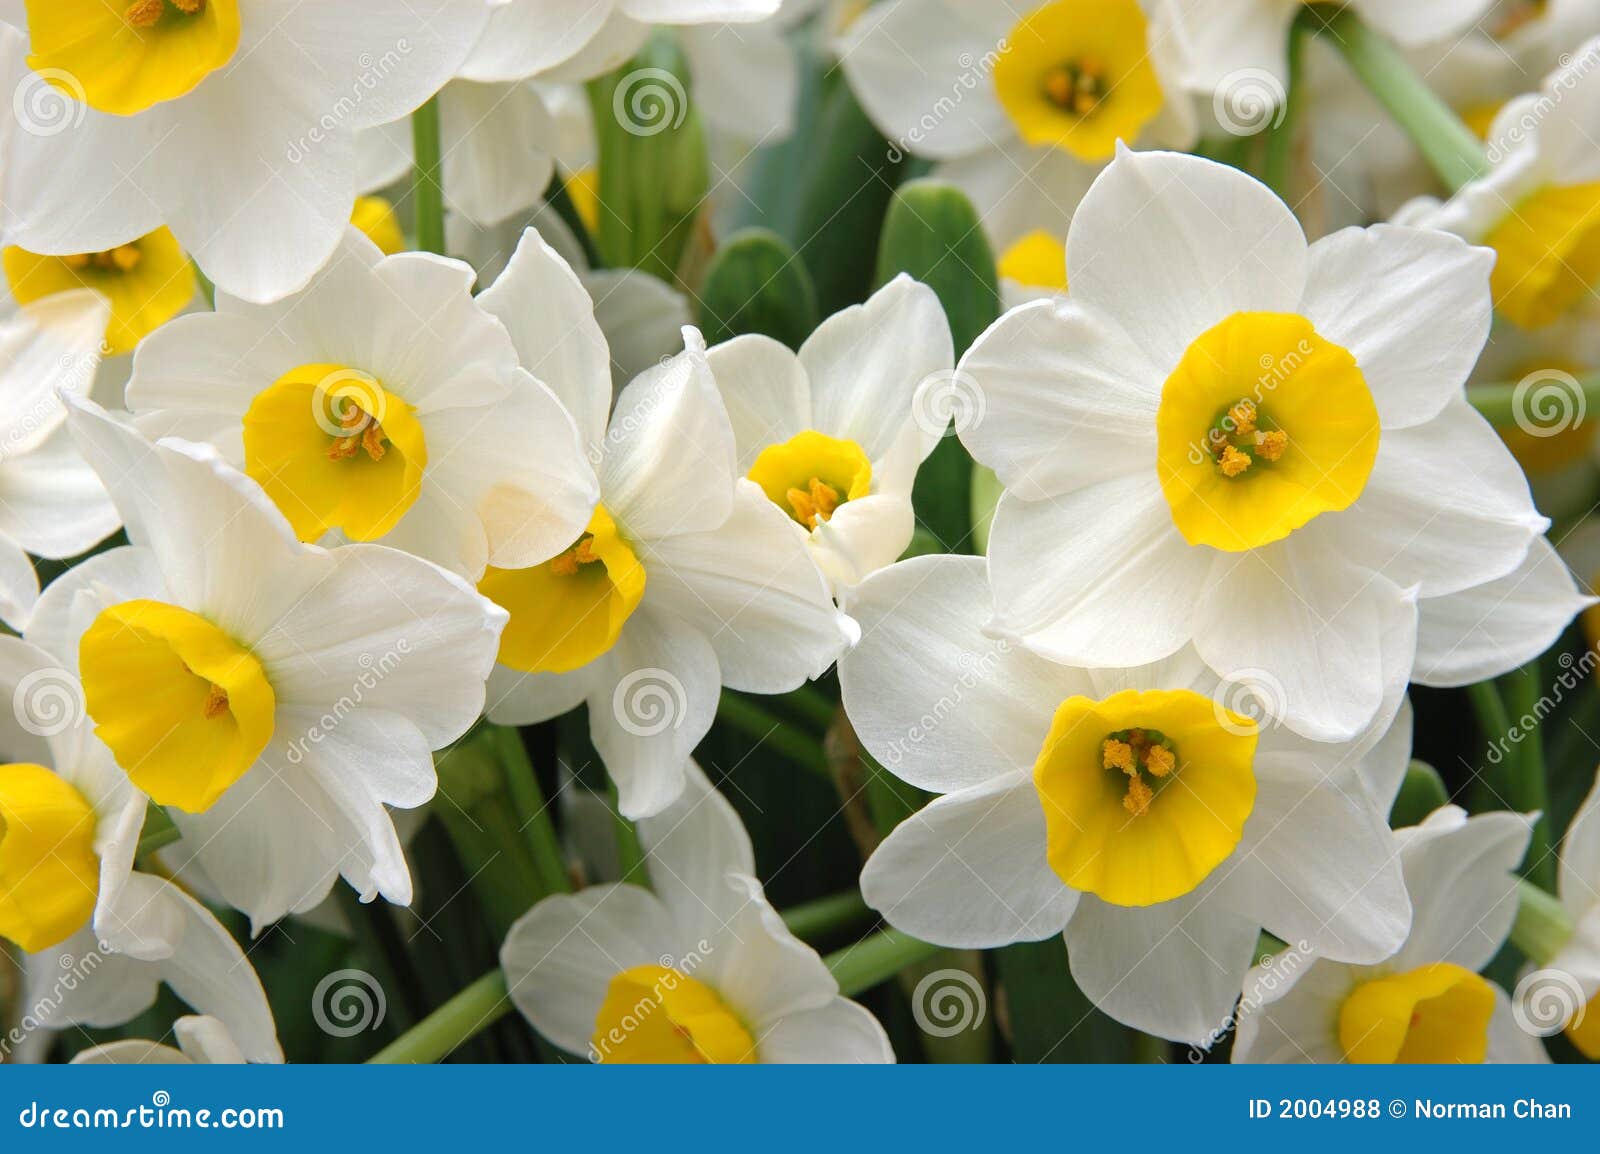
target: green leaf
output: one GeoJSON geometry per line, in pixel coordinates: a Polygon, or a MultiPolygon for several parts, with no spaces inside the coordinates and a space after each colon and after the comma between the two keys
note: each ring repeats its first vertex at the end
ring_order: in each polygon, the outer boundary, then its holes
{"type": "MultiPolygon", "coordinates": [[[[995,259],[974,206],[957,188],[934,180],[914,180],[894,195],[885,220],[880,244],[876,283],[882,285],[903,272],[933,288],[946,311],[958,357],[1000,315],[1001,305],[995,259]]],[[[912,496],[920,524],[950,552],[972,552],[972,462],[956,436],[946,436],[920,470],[912,496]]],[[[965,396],[962,380],[953,373],[947,385],[949,403],[959,418],[982,404],[980,396],[965,396]]]]}
{"type": "Polygon", "coordinates": [[[739,335],[758,334],[768,336],[796,350],[818,324],[816,292],[807,269],[792,248],[776,234],[764,229],[751,229],[734,234],[714,257],[699,295],[699,321],[708,344],[715,345],[739,335]]]}
{"type": "Polygon", "coordinates": [[[1437,770],[1422,760],[1412,760],[1409,766],[1390,814],[1390,827],[1398,829],[1416,825],[1437,809],[1449,802],[1449,792],[1437,770]]]}
{"type": "Polygon", "coordinates": [[[1001,305],[995,257],[975,208],[961,190],[936,180],[918,180],[905,185],[894,196],[885,219],[879,249],[876,284],[882,286],[902,271],[930,286],[940,298],[950,322],[957,357],[1000,315],[1001,305]]]}
{"type": "Polygon", "coordinates": [[[906,163],[904,154],[881,135],[858,106],[847,84],[837,83],[825,100],[817,137],[826,146],[815,151],[796,215],[793,241],[811,273],[821,314],[826,316],[865,299],[870,294],[883,216],[906,163]]]}
{"type": "Polygon", "coordinates": [[[1128,1062],[1133,1060],[1134,1034],[1097,1010],[1074,982],[1069,972],[1065,943],[1059,935],[1040,942],[1016,944],[994,952],[1000,984],[1004,991],[1013,1060],[1031,1063],[1128,1062]]]}

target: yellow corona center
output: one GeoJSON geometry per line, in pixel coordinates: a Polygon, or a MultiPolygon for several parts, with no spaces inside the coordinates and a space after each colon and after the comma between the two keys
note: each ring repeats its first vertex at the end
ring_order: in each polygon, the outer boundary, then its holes
{"type": "Polygon", "coordinates": [[[772,501],[808,530],[830,519],[841,504],[867,495],[871,490],[872,467],[863,449],[856,442],[834,438],[809,429],[786,441],[766,447],[757,457],[748,474],[772,501]]]}
{"type": "Polygon", "coordinates": [[[1045,230],[1036,230],[1016,241],[1002,254],[998,265],[999,277],[1027,286],[1064,293],[1068,291],[1065,245],[1064,241],[1045,230]]]}
{"type": "Polygon", "coordinates": [[[1589,1001],[1579,1015],[1575,1015],[1573,1020],[1567,1024],[1565,1031],[1568,1038],[1585,1057],[1592,1061],[1600,1061],[1600,995],[1589,1001]]]}
{"type": "Polygon", "coordinates": [[[1086,162],[1100,162],[1112,156],[1118,139],[1131,143],[1162,110],[1165,96],[1150,57],[1146,19],[1137,0],[1055,0],[1028,13],[1011,31],[993,70],[998,98],[1024,141],[1032,146],[1061,148],[1086,162]]]}
{"type": "Polygon", "coordinates": [[[128,116],[187,94],[233,58],[240,41],[239,0],[26,0],[31,53],[27,63],[67,96],[108,114],[128,116]]]}
{"type": "Polygon", "coordinates": [[[1600,277],[1600,181],[1586,184],[1542,189],[1521,201],[1485,238],[1485,242],[1499,256],[1491,274],[1491,287],[1497,308],[1509,320],[1523,329],[1539,328],[1559,320],[1589,295],[1600,277]]]}
{"type": "Polygon", "coordinates": [[[646,587],[646,570],[619,531],[608,510],[598,506],[584,534],[567,551],[540,565],[513,571],[490,567],[479,584],[479,592],[508,611],[510,619],[501,635],[499,663],[524,672],[563,673],[588,664],[608,651],[616,642],[626,621],[639,605],[646,587]]]}
{"type": "Polygon", "coordinates": [[[132,782],[156,802],[193,813],[205,811],[254,764],[274,733],[275,695],[259,660],[215,625],[189,610],[156,601],[136,600],[103,609],[80,639],[79,661],[87,711],[95,723],[97,736],[109,747],[132,782]]]}
{"type": "Polygon", "coordinates": [[[104,251],[64,256],[39,255],[15,246],[7,247],[0,259],[13,298],[24,304],[64,291],[88,288],[101,292],[112,306],[106,341],[111,355],[130,354],[142,338],[183,310],[195,298],[197,286],[192,266],[171,232],[164,227],[137,240],[104,251]]]}
{"type": "Polygon", "coordinates": [[[1319,336],[1306,318],[1294,314],[1240,313],[1230,316],[1194,341],[1164,384],[1157,417],[1159,480],[1177,528],[1189,543],[1235,552],[1256,548],[1284,538],[1322,513],[1345,509],[1361,496],[1376,457],[1380,432],[1377,408],[1353,355],[1319,336]]]}
{"type": "Polygon", "coordinates": [[[246,470],[277,504],[302,540],[315,541],[334,528],[357,541],[374,541],[392,530],[419,497],[428,458],[424,433],[412,407],[366,373],[338,365],[312,364],[293,369],[256,397],[242,420],[246,470]]]}
{"type": "Polygon", "coordinates": [[[41,765],[23,763],[0,765],[0,937],[9,938],[30,954],[57,945],[85,925],[92,917],[98,895],[99,861],[94,849],[96,816],[89,802],[69,783],[41,765]]]}
{"type": "Polygon", "coordinates": [[[1257,794],[1253,766],[1257,735],[1255,723],[1194,692],[1125,690],[1103,700],[1071,697],[1059,706],[1033,772],[1047,823],[1047,862],[1066,885],[1120,906],[1145,906],[1182,896],[1197,887],[1237,847],[1257,794]]]}
{"type": "Polygon", "coordinates": [[[357,198],[352,213],[352,224],[378,247],[385,255],[392,255],[404,250],[406,246],[404,235],[392,206],[385,198],[368,196],[357,198]]]}
{"type": "Polygon", "coordinates": [[[1353,1063],[1483,1063],[1487,1054],[1489,1024],[1495,1008],[1494,989],[1483,977],[1452,963],[1439,962],[1362,983],[1346,998],[1339,1011],[1338,1028],[1340,1043],[1347,1060],[1353,1063]]]}
{"type": "Polygon", "coordinates": [[[566,184],[566,191],[576,214],[591,236],[598,235],[600,227],[599,177],[597,167],[592,165],[581,169],[571,175],[566,184]]]}
{"type": "Polygon", "coordinates": [[[612,979],[595,1024],[592,1054],[599,1062],[626,1064],[744,1064],[756,1061],[755,1043],[749,1031],[711,988],[676,970],[658,965],[642,965],[627,969],[612,979]]]}

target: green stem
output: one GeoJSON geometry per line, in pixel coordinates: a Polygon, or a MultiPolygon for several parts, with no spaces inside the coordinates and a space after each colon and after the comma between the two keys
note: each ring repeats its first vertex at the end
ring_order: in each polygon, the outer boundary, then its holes
{"type": "Polygon", "coordinates": [[[1482,143],[1439,96],[1430,90],[1395,45],[1366,25],[1351,8],[1344,8],[1325,20],[1320,30],[1344,57],[1353,71],[1411,139],[1452,193],[1487,172],[1488,162],[1482,143]]]}
{"type": "Polygon", "coordinates": [[[832,780],[824,752],[818,740],[796,727],[775,717],[763,706],[746,697],[732,693],[723,693],[717,712],[717,720],[754,739],[758,745],[769,747],[799,765],[816,773],[826,780],[832,780]]]}
{"type": "Polygon", "coordinates": [[[558,173],[545,193],[545,199],[552,209],[574,234],[592,271],[604,267],[602,259],[594,238],[572,202],[567,183],[558,173]]]}
{"type": "Polygon", "coordinates": [[[614,818],[618,859],[621,880],[649,888],[650,884],[649,876],[645,866],[645,855],[639,838],[636,824],[621,814],[617,788],[614,782],[607,780],[607,794],[610,808],[614,818]]]}
{"type": "Polygon", "coordinates": [[[497,969],[473,983],[369,1060],[369,1064],[421,1064],[438,1062],[512,1010],[504,975],[497,969]]]}
{"type": "Polygon", "coordinates": [[[1504,778],[1508,799],[1513,807],[1523,812],[1539,812],[1528,851],[1526,874],[1528,878],[1548,891],[1554,891],[1556,880],[1556,858],[1552,847],[1548,814],[1547,770],[1543,750],[1541,704],[1543,680],[1536,660],[1503,677],[1511,722],[1519,739],[1504,778]]]}
{"type": "Polygon", "coordinates": [[[1263,180],[1282,200],[1289,200],[1296,137],[1299,127],[1301,109],[1304,103],[1303,66],[1306,36],[1305,20],[1298,17],[1290,26],[1288,45],[1288,71],[1285,101],[1280,117],[1268,132],[1265,147],[1263,180]]]}
{"type": "Polygon", "coordinates": [[[509,727],[491,725],[486,727],[505,770],[508,791],[533,857],[541,887],[548,894],[567,892],[571,887],[565,861],[537,775],[519,731],[509,727]]]}
{"type": "Polygon", "coordinates": [[[778,698],[791,713],[825,732],[833,723],[839,711],[839,704],[815,687],[808,684],[778,698]]]}
{"type": "Polygon", "coordinates": [[[1162,1064],[1168,1061],[1170,1046],[1165,1039],[1134,1030],[1133,1045],[1134,1061],[1141,1064],[1162,1064]]]}
{"type": "Polygon", "coordinates": [[[182,836],[181,832],[162,808],[151,804],[148,810],[135,853],[135,860],[143,859],[147,855],[179,841],[182,836]]]}
{"type": "Polygon", "coordinates": [[[417,250],[443,255],[445,251],[444,216],[441,155],[442,149],[439,111],[436,97],[426,102],[412,116],[414,156],[413,201],[417,250]]]}
{"type": "Polygon", "coordinates": [[[1538,966],[1547,965],[1571,938],[1574,927],[1559,899],[1529,881],[1520,882],[1518,911],[1511,932],[1511,940],[1530,962],[1538,966]]]}
{"type": "Polygon", "coordinates": [[[1532,374],[1522,382],[1474,385],[1467,390],[1467,400],[1495,427],[1532,427],[1535,432],[1558,432],[1574,423],[1571,419],[1574,415],[1588,413],[1600,405],[1600,375],[1567,378],[1558,373],[1532,374]]]}
{"type": "Polygon", "coordinates": [[[851,997],[880,984],[906,968],[940,953],[943,948],[920,941],[897,930],[887,929],[826,956],[824,962],[837,981],[844,996],[851,997]]]}
{"type": "Polygon", "coordinates": [[[873,914],[858,890],[852,890],[797,905],[780,912],[783,920],[794,935],[806,941],[813,941],[857,926],[873,914]]]}

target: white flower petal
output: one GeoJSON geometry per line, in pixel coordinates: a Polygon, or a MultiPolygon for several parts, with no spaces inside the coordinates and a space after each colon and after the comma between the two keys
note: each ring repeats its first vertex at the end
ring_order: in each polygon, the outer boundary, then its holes
{"type": "Polygon", "coordinates": [[[990,574],[994,595],[996,628],[1021,637],[1027,647],[1054,660],[1091,667],[1140,665],[1166,657],[1190,640],[1198,624],[1194,603],[1215,555],[1210,549],[1190,546],[1175,529],[1170,509],[1153,474],[1135,474],[1036,502],[1005,493],[996,508],[989,542],[990,574]]]}
{"type": "Polygon", "coordinates": [[[1308,943],[1318,954],[1345,961],[1372,965],[1399,950],[1410,927],[1410,903],[1384,814],[1377,809],[1352,765],[1336,762],[1340,748],[1329,746],[1320,758],[1299,754],[1258,754],[1256,761],[1257,795],[1238,856],[1225,867],[1219,890],[1236,910],[1250,914],[1282,941],[1308,943]]]}
{"type": "Polygon", "coordinates": [[[1020,770],[937,799],[896,827],[869,859],[861,878],[863,897],[895,927],[922,940],[953,947],[989,948],[1047,938],[1062,931],[1079,903],[1080,894],[1066,886],[1046,862],[1046,819],[1029,771],[1020,770]]]}
{"type": "MultiPolygon", "coordinates": [[[[812,413],[811,388],[806,372],[797,355],[778,341],[763,335],[741,335],[708,350],[707,359],[729,415],[737,448],[737,469],[741,475],[748,473],[759,453],[766,447],[786,441],[803,431],[818,428],[812,413]]],[[[826,429],[817,429],[830,435],[838,435],[826,429]]]]}
{"type": "Polygon", "coordinates": [[[634,541],[716,529],[730,517],[733,507],[736,456],[733,435],[698,333],[686,329],[687,350],[637,379],[619,396],[605,440],[600,475],[603,500],[623,531],[634,541]]]}
{"type": "Polygon", "coordinates": [[[1548,541],[1536,537],[1523,564],[1504,577],[1447,596],[1423,599],[1419,604],[1419,622],[1414,679],[1422,684],[1445,687],[1473,684],[1517,668],[1549,649],[1577,614],[1596,601],[1575,582],[1572,574],[1548,541]]]}
{"type": "Polygon", "coordinates": [[[976,460],[995,471],[1006,488],[1025,500],[1038,500],[1134,473],[1153,473],[1156,460],[1156,417],[1162,390],[1162,374],[1115,322],[1074,300],[1039,301],[1011,311],[981,336],[961,361],[957,381],[969,377],[976,392],[973,419],[957,430],[976,460]]]}
{"type": "MultiPolygon", "coordinates": [[[[927,286],[901,273],[860,305],[850,307],[825,320],[802,345],[798,356],[808,375],[815,428],[831,436],[855,441],[874,462],[889,453],[928,389],[937,388],[955,364],[950,327],[937,295],[927,286]]],[[[931,452],[943,431],[926,412],[921,419],[921,458],[931,452]]]]}
{"type": "Polygon", "coordinates": [[[791,520],[750,481],[738,482],[731,515],[716,530],[672,536],[642,547],[639,554],[649,578],[646,595],[651,604],[680,618],[708,638],[720,664],[722,683],[740,691],[771,694],[790,691],[825,672],[855,635],[848,621],[833,605],[828,587],[791,520]]]}
{"type": "Polygon", "coordinates": [[[1292,947],[1257,966],[1245,981],[1232,1058],[1234,1063],[1341,1063],[1345,1056],[1337,1034],[1340,1007],[1358,982],[1357,971],[1348,965],[1315,958],[1292,947]]]}
{"type": "Polygon", "coordinates": [[[668,908],[681,928],[692,938],[718,935],[745,898],[726,884],[728,873],[755,875],[754,852],[748,835],[730,803],[714,788],[700,767],[692,762],[687,768],[686,786],[676,801],[663,811],[639,822],[638,835],[647,857],[651,888],[668,908]]]}
{"type": "Polygon", "coordinates": [[[892,1063],[895,1058],[887,1036],[875,1017],[862,1006],[845,998],[835,998],[823,1007],[787,1015],[765,1027],[757,1039],[760,1062],[776,1064],[801,1064],[892,1063]]]}
{"type": "Polygon", "coordinates": [[[1092,895],[1084,895],[1065,933],[1072,976],[1088,997],[1105,1013],[1139,1030],[1176,1041],[1194,1043],[1208,1039],[1230,1013],[1252,961],[1260,930],[1255,922],[1232,911],[1211,885],[1206,884],[1179,899],[1142,908],[1113,906],[1092,895]]]}
{"type": "Polygon", "coordinates": [[[1414,912],[1411,936],[1390,963],[1396,971],[1434,962],[1450,962],[1475,972],[1487,965],[1507,939],[1518,908],[1516,870],[1526,853],[1533,824],[1525,815],[1498,811],[1468,818],[1462,810],[1450,805],[1434,812],[1422,825],[1395,832],[1414,912]]]}
{"type": "Polygon", "coordinates": [[[1165,378],[1178,363],[1191,342],[1231,314],[1242,311],[1292,312],[1304,293],[1308,266],[1305,236],[1289,208],[1264,185],[1233,168],[1196,157],[1162,152],[1130,153],[1124,148],[1095,182],[1073,218],[1067,241],[1067,263],[1072,296],[1117,318],[1165,378]]]}
{"type": "Polygon", "coordinates": [[[588,709],[591,738],[618,790],[620,812],[635,821],[660,812],[678,798],[683,789],[692,752],[710,729],[720,697],[721,680],[715,651],[702,633],[673,616],[641,607],[628,621],[613,649],[586,669],[590,688],[588,709]]]}
{"type": "Polygon", "coordinates": [[[913,785],[940,793],[981,785],[1034,763],[1047,735],[1055,708],[1067,697],[1092,689],[1084,675],[1030,654],[1018,644],[984,635],[982,626],[989,612],[983,560],[969,557],[931,556],[906,560],[874,574],[852,592],[851,610],[861,628],[862,640],[839,659],[839,676],[845,708],[860,740],[879,762],[913,785]]]}
{"type": "Polygon", "coordinates": [[[1458,397],[1489,335],[1492,307],[1488,284],[1495,257],[1491,249],[1474,247],[1447,233],[1379,224],[1366,229],[1348,228],[1312,244],[1308,278],[1302,310],[1322,336],[1353,353],[1379,409],[1385,434],[1426,421],[1458,397]]]}
{"type": "Polygon", "coordinates": [[[443,188],[448,208],[479,224],[490,225],[506,220],[538,203],[554,172],[553,152],[556,142],[556,126],[538,91],[529,84],[479,84],[463,80],[449,83],[439,95],[441,134],[446,150],[443,157],[443,188]]]}
{"type": "Polygon", "coordinates": [[[571,414],[587,451],[597,452],[604,436],[612,392],[607,341],[595,317],[593,304],[574,270],[533,228],[524,232],[509,263],[492,286],[478,297],[478,304],[505,323],[523,366],[554,392],[571,414]]]}
{"type": "Polygon", "coordinates": [[[632,966],[664,964],[661,959],[675,957],[679,939],[677,930],[665,907],[649,891],[629,883],[591,887],[573,895],[558,895],[539,902],[511,928],[500,955],[513,1003],[539,1032],[569,1053],[585,1054],[594,1040],[598,1015],[613,977],[632,966]]]}

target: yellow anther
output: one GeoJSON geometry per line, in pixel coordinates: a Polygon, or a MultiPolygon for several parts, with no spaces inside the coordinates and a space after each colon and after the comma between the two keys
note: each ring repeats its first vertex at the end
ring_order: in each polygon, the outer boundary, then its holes
{"type": "Polygon", "coordinates": [[[1176,764],[1175,756],[1171,750],[1162,745],[1154,745],[1149,747],[1145,754],[1145,768],[1153,777],[1162,778],[1172,772],[1176,764]]]}
{"type": "Polygon", "coordinates": [[[76,271],[81,271],[89,267],[92,260],[92,254],[71,254],[60,258],[69,270],[76,271]]]}
{"type": "Polygon", "coordinates": [[[594,553],[592,544],[593,538],[586,535],[573,547],[550,562],[552,571],[559,576],[574,576],[579,570],[580,566],[600,562],[601,558],[594,553]]]}
{"type": "Polygon", "coordinates": [[[1238,435],[1248,435],[1256,431],[1257,409],[1255,404],[1249,399],[1242,399],[1229,409],[1228,415],[1234,426],[1234,432],[1238,435]]]}
{"type": "Polygon", "coordinates": [[[1136,774],[1129,779],[1128,789],[1122,803],[1125,810],[1136,817],[1141,816],[1146,812],[1154,796],[1154,791],[1136,774]]]}
{"type": "Polygon", "coordinates": [[[1219,464],[1222,473],[1229,478],[1236,477],[1242,474],[1251,467],[1252,461],[1251,457],[1233,446],[1229,445],[1224,448],[1219,464]]]}
{"type": "Polygon", "coordinates": [[[364,449],[371,460],[375,462],[382,460],[386,453],[386,436],[380,423],[353,403],[341,419],[341,427],[348,431],[348,435],[336,438],[326,454],[330,460],[348,460],[364,449]]]}
{"type": "Polygon", "coordinates": [[[164,15],[164,0],[135,0],[125,11],[124,18],[127,24],[136,29],[152,28],[164,15]]]}
{"type": "Polygon", "coordinates": [[[1095,58],[1084,58],[1077,61],[1056,66],[1045,73],[1043,84],[1045,95],[1056,106],[1080,116],[1086,116],[1097,108],[1104,94],[1104,65],[1095,58]]]}
{"type": "Polygon", "coordinates": [[[141,262],[142,256],[138,248],[132,245],[122,245],[110,250],[105,255],[107,263],[117,271],[125,273],[133,271],[141,262]]]}
{"type": "Polygon", "coordinates": [[[814,528],[819,521],[827,521],[839,505],[840,499],[837,490],[813,476],[809,481],[807,490],[793,488],[787,489],[786,496],[797,519],[809,528],[814,528]]]}
{"type": "Polygon", "coordinates": [[[1069,70],[1063,67],[1057,67],[1046,74],[1044,82],[1045,91],[1051,101],[1059,106],[1066,107],[1076,97],[1076,84],[1069,70]]]}
{"type": "Polygon", "coordinates": [[[1270,462],[1279,461],[1287,447],[1289,439],[1287,433],[1280,430],[1258,432],[1256,450],[1258,456],[1270,462]]]}
{"type": "Polygon", "coordinates": [[[210,720],[228,711],[229,707],[229,699],[227,691],[223,687],[212,683],[202,709],[203,718],[210,720]]]}
{"type": "Polygon", "coordinates": [[[199,13],[205,8],[205,0],[170,0],[173,6],[186,15],[194,15],[199,13]]]}
{"type": "Polygon", "coordinates": [[[1118,769],[1127,773],[1136,772],[1132,745],[1113,738],[1108,738],[1102,743],[1103,767],[1118,769]]]}

